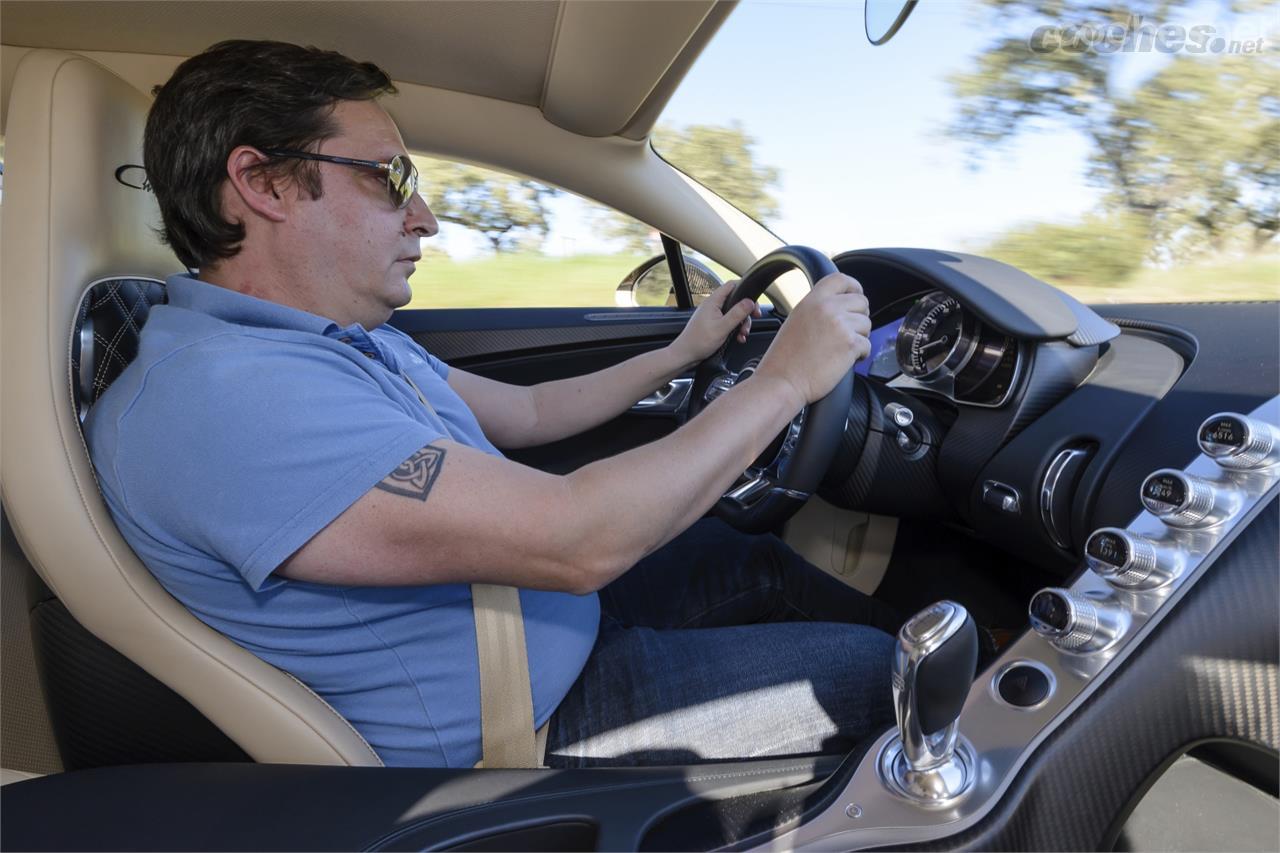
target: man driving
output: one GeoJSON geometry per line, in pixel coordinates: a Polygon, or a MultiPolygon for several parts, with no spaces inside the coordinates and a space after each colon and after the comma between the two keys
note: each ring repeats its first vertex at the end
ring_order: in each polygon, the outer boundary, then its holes
{"type": "Polygon", "coordinates": [[[547,725],[546,763],[559,767],[704,761],[844,750],[893,719],[889,682],[893,610],[822,573],[773,536],[748,536],[703,515],[803,407],[825,396],[869,348],[867,303],[856,280],[837,273],[822,279],[786,320],[750,381],[734,387],[669,436],[558,477],[509,460],[498,450],[545,444],[602,424],[709,356],[732,333],[744,341],[756,306],[745,300],[722,314],[728,285],[706,300],[671,344],[588,375],[519,388],[448,367],[386,322],[406,303],[421,241],[438,232],[399,131],[377,99],[396,91],[385,71],[335,53],[274,42],[224,42],[183,63],[157,94],[145,131],[145,165],[163,217],[163,237],[191,273],[173,276],[141,334],[138,356],[92,409],[85,430],[105,498],[125,538],[166,588],[207,624],[306,683],[352,723],[387,765],[470,767],[481,758],[479,675],[471,583],[519,588],[536,726],[547,725]]]}

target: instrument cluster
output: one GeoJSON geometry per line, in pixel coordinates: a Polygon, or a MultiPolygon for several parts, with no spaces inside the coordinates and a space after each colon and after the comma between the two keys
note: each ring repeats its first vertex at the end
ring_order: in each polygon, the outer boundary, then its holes
{"type": "Polygon", "coordinates": [[[994,407],[1002,406],[1013,391],[1021,363],[1020,347],[1015,339],[988,327],[950,295],[936,289],[918,298],[902,319],[872,333],[873,355],[867,370],[871,376],[890,381],[895,386],[938,393],[957,402],[994,407]]]}

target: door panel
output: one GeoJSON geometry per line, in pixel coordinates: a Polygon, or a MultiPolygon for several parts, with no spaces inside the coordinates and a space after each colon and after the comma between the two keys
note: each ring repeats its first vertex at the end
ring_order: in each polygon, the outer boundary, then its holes
{"type": "MultiPolygon", "coordinates": [[[[397,311],[391,322],[434,355],[454,366],[497,381],[526,385],[593,372],[666,345],[680,333],[692,312],[673,308],[546,308],[538,309],[468,309],[397,311]]],[[[680,424],[681,416],[669,412],[639,411],[623,415],[580,435],[551,444],[508,452],[509,458],[552,473],[565,473],[597,459],[605,458],[666,436],[680,424]]],[[[769,314],[754,322],[751,337],[744,352],[762,353],[781,324],[769,314]]]]}

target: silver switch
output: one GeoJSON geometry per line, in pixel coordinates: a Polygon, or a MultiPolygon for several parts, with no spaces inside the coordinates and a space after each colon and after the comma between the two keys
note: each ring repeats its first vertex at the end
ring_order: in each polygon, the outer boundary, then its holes
{"type": "Polygon", "coordinates": [[[1196,528],[1213,526],[1229,518],[1240,507],[1240,494],[1229,487],[1187,474],[1177,469],[1159,469],[1148,476],[1141,485],[1140,498],[1144,507],[1168,526],[1183,528],[1196,528]]]}
{"type": "Polygon", "coordinates": [[[1078,595],[1061,588],[1047,588],[1039,591],[1032,597],[1029,607],[1029,615],[1032,628],[1052,644],[1063,651],[1078,653],[1098,651],[1110,645],[1123,634],[1129,623],[1127,612],[1112,604],[1078,595]]]}
{"type": "Polygon", "coordinates": [[[908,407],[898,403],[890,403],[885,406],[884,412],[899,428],[904,428],[912,425],[914,421],[914,412],[908,407]]]}
{"type": "Polygon", "coordinates": [[[1085,544],[1085,559],[1088,567],[1114,587],[1129,590],[1151,589],[1165,584],[1181,573],[1185,561],[1182,551],[1167,547],[1151,539],[1122,529],[1109,527],[1095,530],[1085,544]]]}
{"type": "Polygon", "coordinates": [[[1280,430],[1268,423],[1229,412],[1214,414],[1202,423],[1197,433],[1197,440],[1202,451],[1224,468],[1242,470],[1270,467],[1280,461],[1280,430]]]}

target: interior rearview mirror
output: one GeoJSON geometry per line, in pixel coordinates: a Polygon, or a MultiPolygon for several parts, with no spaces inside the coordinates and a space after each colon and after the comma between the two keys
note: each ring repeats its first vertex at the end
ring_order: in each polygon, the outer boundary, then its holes
{"type": "Polygon", "coordinates": [[[884,44],[896,34],[917,4],[918,0],[865,0],[864,13],[864,20],[866,35],[871,44],[876,46],[884,44]]]}

